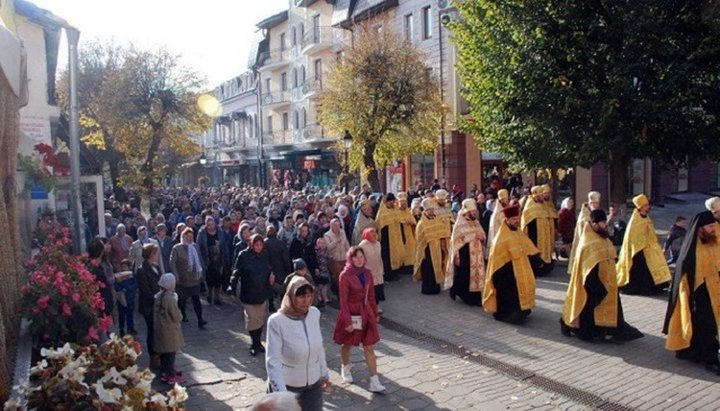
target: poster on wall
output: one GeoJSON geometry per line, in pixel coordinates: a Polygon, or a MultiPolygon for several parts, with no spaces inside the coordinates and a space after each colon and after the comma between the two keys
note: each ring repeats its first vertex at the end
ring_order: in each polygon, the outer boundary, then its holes
{"type": "Polygon", "coordinates": [[[388,193],[397,193],[405,190],[405,166],[403,162],[394,161],[392,165],[386,167],[386,185],[388,193]]]}

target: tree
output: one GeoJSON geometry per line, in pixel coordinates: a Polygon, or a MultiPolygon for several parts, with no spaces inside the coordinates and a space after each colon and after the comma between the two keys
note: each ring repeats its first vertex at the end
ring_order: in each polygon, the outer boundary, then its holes
{"type": "Polygon", "coordinates": [[[438,83],[425,64],[425,57],[421,51],[398,36],[391,28],[390,24],[383,24],[380,31],[375,21],[356,25],[352,35],[352,43],[346,47],[343,59],[332,68],[320,99],[321,104],[320,117],[321,124],[330,134],[342,136],[347,129],[353,137],[353,143],[349,151],[349,161],[352,168],[361,168],[373,190],[380,191],[378,170],[391,162],[416,153],[429,153],[436,148],[441,128],[442,106],[438,83]]]}
{"type": "MultiPolygon", "coordinates": [[[[203,82],[197,74],[179,65],[177,56],[164,49],[156,51],[140,50],[133,47],[120,47],[110,44],[93,43],[81,51],[78,93],[82,131],[82,140],[86,146],[102,150],[109,167],[113,186],[128,185],[139,186],[150,192],[158,180],[164,177],[169,164],[158,161],[159,156],[170,150],[176,157],[185,158],[195,153],[197,148],[191,136],[206,131],[211,119],[201,112],[197,102],[203,82]]],[[[62,92],[60,100],[66,109],[69,105],[65,87],[58,87],[62,92]]],[[[62,81],[67,81],[67,73],[63,73],[62,81]]]]}
{"type": "Polygon", "coordinates": [[[486,149],[497,151],[516,166],[527,169],[579,165],[587,168],[600,160],[609,165],[612,175],[612,201],[625,203],[628,165],[633,158],[658,157],[667,164],[682,165],[704,158],[717,158],[720,154],[719,128],[720,124],[720,45],[718,41],[718,8],[708,1],[672,1],[668,2],[580,0],[556,1],[480,0],[456,3],[460,16],[451,26],[459,54],[458,70],[465,87],[464,94],[471,104],[471,122],[466,122],[464,128],[475,136],[479,145],[486,149]]]}

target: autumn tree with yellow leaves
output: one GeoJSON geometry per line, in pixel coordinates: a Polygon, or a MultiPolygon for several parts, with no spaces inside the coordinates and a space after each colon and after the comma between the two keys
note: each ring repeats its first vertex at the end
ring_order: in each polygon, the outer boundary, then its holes
{"type": "Polygon", "coordinates": [[[378,170],[390,163],[416,153],[430,153],[437,147],[441,128],[442,106],[438,82],[425,62],[426,58],[421,50],[398,35],[390,25],[375,20],[353,26],[352,40],[345,48],[343,58],[334,65],[329,74],[328,82],[324,85],[321,97],[320,120],[323,127],[332,135],[343,136],[346,129],[354,137],[349,152],[350,168],[363,170],[363,174],[375,192],[380,190],[378,170]]]}
{"type": "MultiPolygon", "coordinates": [[[[95,42],[80,50],[78,84],[81,136],[87,154],[96,156],[99,164],[107,164],[113,187],[128,186],[143,188],[147,193],[182,159],[197,153],[198,148],[192,139],[193,135],[204,132],[210,126],[210,118],[202,113],[197,103],[203,81],[198,74],[181,66],[177,56],[164,49],[152,51],[95,42]]],[[[59,99],[64,112],[68,114],[69,100],[67,83],[68,75],[67,71],[60,76],[59,99]]]]}

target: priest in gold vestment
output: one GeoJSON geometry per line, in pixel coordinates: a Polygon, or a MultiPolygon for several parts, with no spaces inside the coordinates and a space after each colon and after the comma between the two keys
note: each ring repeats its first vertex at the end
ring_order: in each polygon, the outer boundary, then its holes
{"type": "Polygon", "coordinates": [[[665,346],[669,350],[674,351],[677,358],[689,360],[704,364],[705,368],[720,376],[720,362],[718,356],[718,330],[720,323],[720,242],[718,242],[717,223],[710,211],[703,211],[692,219],[682,245],[677,262],[663,332],[668,335],[665,346]]]}
{"type": "Polygon", "coordinates": [[[545,196],[543,186],[534,186],[531,191],[531,196],[527,199],[522,212],[521,223],[521,228],[539,251],[544,264],[534,272],[536,276],[540,276],[547,275],[554,267],[554,262],[552,258],[555,240],[554,235],[555,231],[554,226],[555,222],[549,208],[545,203],[545,196]]]}
{"type": "Polygon", "coordinates": [[[617,281],[621,292],[628,294],[650,295],[662,292],[670,284],[671,274],[666,259],[656,235],[653,223],[649,216],[650,205],[646,195],[641,194],[633,198],[635,209],[628,223],[616,267],[617,271],[617,281]]]}
{"type": "Polygon", "coordinates": [[[561,322],[561,332],[567,336],[575,335],[582,340],[590,341],[597,338],[603,341],[610,341],[619,343],[642,337],[642,333],[625,322],[616,280],[615,264],[616,260],[616,250],[609,239],[607,219],[605,212],[599,208],[591,212],[579,239],[563,310],[561,322]]]}
{"type": "Polygon", "coordinates": [[[444,287],[449,291],[450,297],[454,300],[457,295],[468,305],[478,306],[482,304],[481,296],[484,284],[485,266],[483,249],[486,235],[479,221],[479,215],[476,202],[473,198],[464,199],[453,228],[452,233],[444,287]]]}
{"type": "Polygon", "coordinates": [[[542,266],[543,262],[539,255],[539,251],[526,235],[519,228],[519,205],[512,205],[503,209],[504,221],[495,237],[495,241],[491,249],[486,272],[485,283],[482,296],[484,310],[494,315],[495,320],[516,324],[523,324],[526,320],[535,304],[535,297],[536,285],[532,266],[542,266]]]}
{"type": "Polygon", "coordinates": [[[445,278],[445,268],[447,264],[449,244],[451,233],[451,228],[448,220],[434,214],[438,206],[434,199],[427,198],[422,201],[423,214],[416,228],[416,250],[413,277],[414,281],[422,281],[421,293],[426,294],[439,294],[445,278]]]}

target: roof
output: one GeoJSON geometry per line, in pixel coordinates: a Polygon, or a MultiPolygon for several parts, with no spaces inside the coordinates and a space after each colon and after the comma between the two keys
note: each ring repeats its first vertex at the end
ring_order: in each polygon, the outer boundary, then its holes
{"type": "Polygon", "coordinates": [[[274,27],[288,20],[288,9],[267,18],[256,24],[256,27],[260,29],[269,29],[274,27]]]}
{"type": "Polygon", "coordinates": [[[338,0],[335,5],[332,18],[331,25],[336,26],[347,27],[380,14],[391,8],[398,6],[399,0],[338,0]]]}
{"type": "Polygon", "coordinates": [[[57,29],[62,28],[72,28],[72,26],[65,20],[56,15],[51,12],[25,0],[15,0],[14,5],[16,13],[25,17],[26,17],[32,21],[45,27],[57,29]]]}

